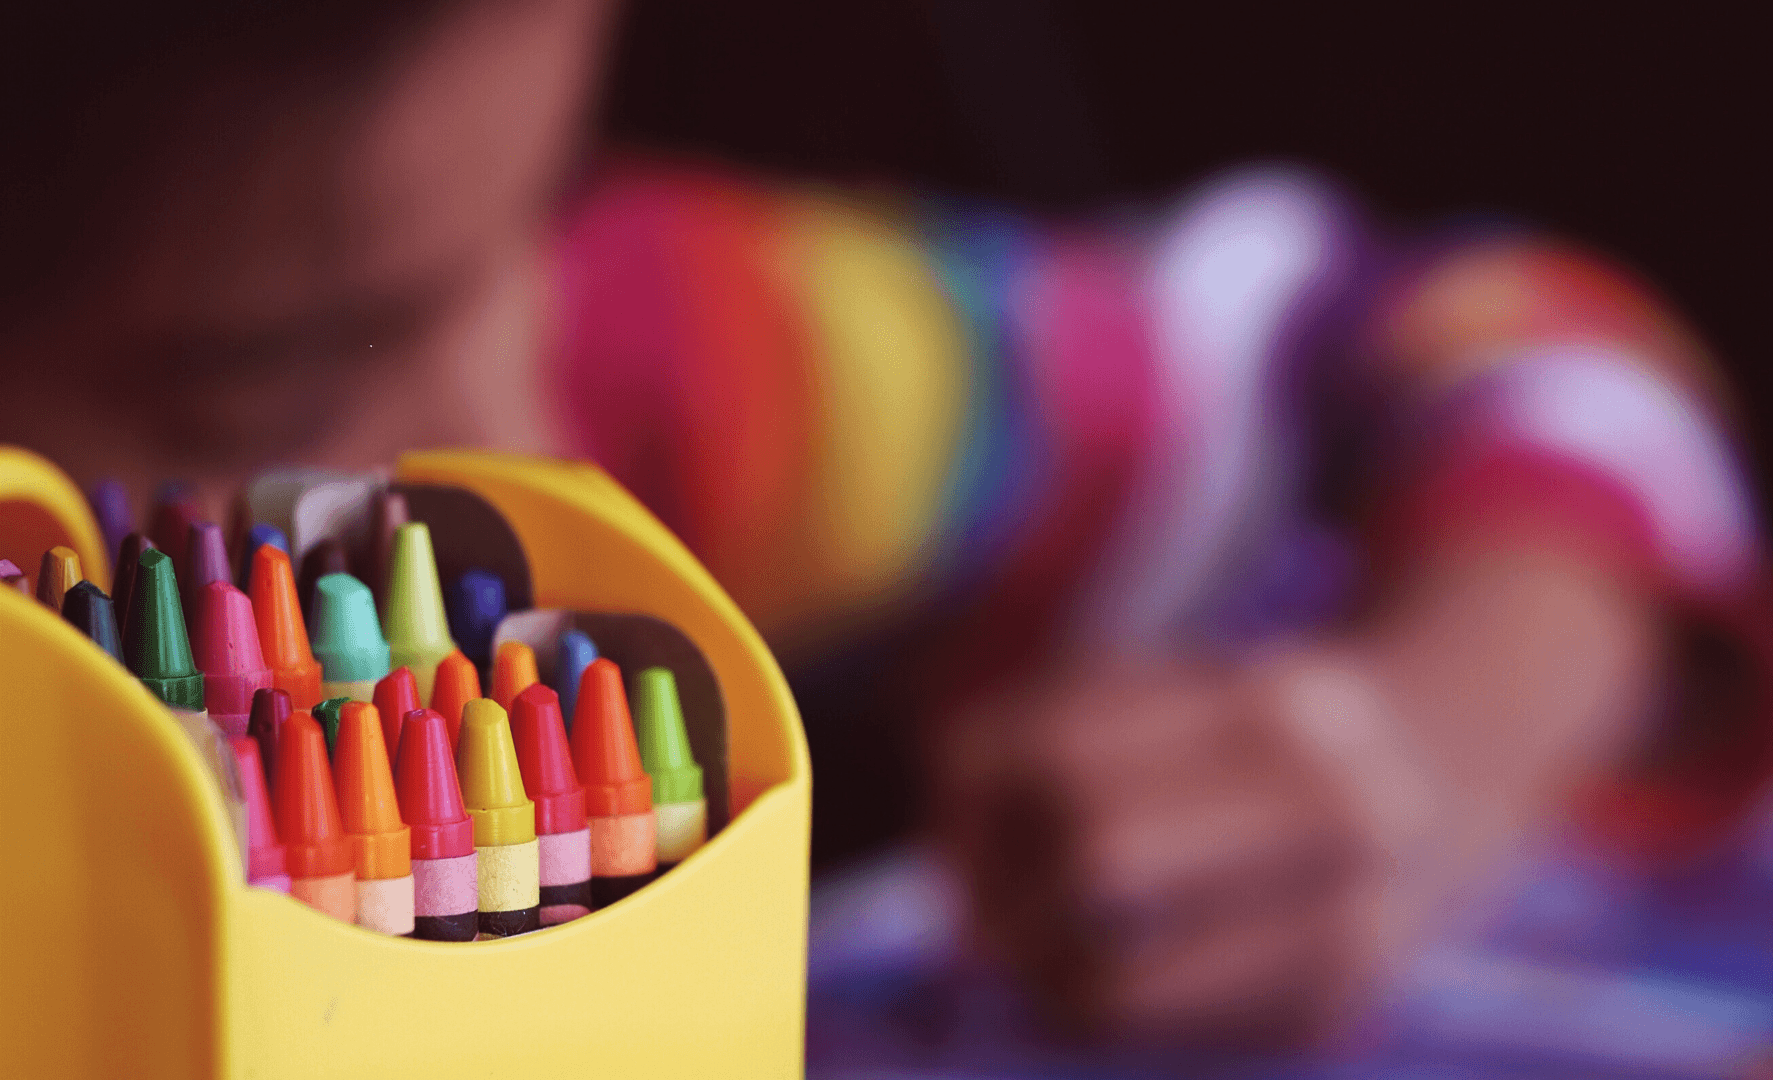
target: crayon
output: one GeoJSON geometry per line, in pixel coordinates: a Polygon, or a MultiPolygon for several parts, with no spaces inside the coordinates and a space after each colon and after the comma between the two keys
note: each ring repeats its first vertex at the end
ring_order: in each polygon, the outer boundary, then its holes
{"type": "MultiPolygon", "coordinates": [[[[284,533],[274,525],[262,523],[252,525],[244,540],[241,560],[240,583],[242,588],[248,588],[256,554],[259,548],[267,545],[272,546],[281,551],[287,556],[289,552],[289,543],[284,533]]],[[[292,595],[294,592],[294,582],[292,574],[292,595]]]]}
{"type": "Polygon", "coordinates": [[[232,580],[243,590],[248,589],[248,577],[250,570],[248,536],[254,524],[255,519],[250,498],[246,490],[238,490],[230,503],[225,535],[227,552],[232,580]]]}
{"type": "Polygon", "coordinates": [[[79,557],[71,548],[58,545],[46,550],[41,558],[35,592],[37,600],[59,614],[62,608],[63,599],[68,590],[83,579],[79,557]]]}
{"type": "Polygon", "coordinates": [[[246,595],[225,578],[209,582],[198,593],[195,602],[196,618],[191,639],[195,662],[204,673],[205,706],[212,719],[228,736],[246,735],[256,692],[273,686],[273,674],[264,661],[251,603],[246,595]]]}
{"type": "Polygon", "coordinates": [[[385,745],[391,759],[398,747],[402,723],[407,714],[421,708],[422,704],[411,669],[403,666],[395,669],[376,684],[373,695],[373,702],[381,718],[385,745]]]}
{"type": "Polygon", "coordinates": [[[344,922],[356,922],[355,862],[351,843],[344,833],[322,730],[309,712],[297,710],[284,722],[275,765],[273,795],[276,829],[285,844],[292,896],[344,922]]]}
{"type": "Polygon", "coordinates": [[[264,688],[254,694],[247,735],[257,741],[267,783],[274,774],[277,747],[283,725],[293,711],[291,695],[281,688],[264,688]]]}
{"type": "Polygon", "coordinates": [[[220,730],[204,709],[204,677],[195,665],[183,617],[176,574],[170,554],[157,549],[144,550],[137,561],[127,624],[123,628],[124,662],[146,688],[169,707],[173,717],[217,779],[235,831],[244,864],[248,837],[244,796],[234,757],[220,730]]]}
{"type": "Polygon", "coordinates": [[[410,935],[414,929],[414,882],[410,860],[410,829],[401,820],[380,717],[376,706],[352,701],[344,706],[333,763],[334,780],[343,826],[353,851],[357,898],[357,924],[371,930],[399,936],[410,935]]]}
{"type": "Polygon", "coordinates": [[[106,551],[116,551],[124,537],[134,529],[134,517],[127,490],[119,480],[107,478],[95,482],[87,491],[87,498],[100,529],[106,551]]]}
{"type": "Polygon", "coordinates": [[[319,703],[311,710],[311,714],[323,732],[329,757],[335,749],[344,706],[353,700],[342,696],[327,699],[319,703]]]}
{"type": "Polygon", "coordinates": [[[535,827],[535,805],[525,794],[506,712],[493,701],[482,698],[469,702],[464,711],[456,759],[464,804],[474,824],[474,841],[478,858],[478,934],[482,938],[504,937],[540,928],[539,848],[535,827]]]}
{"type": "Polygon", "coordinates": [[[119,628],[127,630],[131,602],[134,594],[134,583],[142,552],[153,549],[155,544],[143,533],[129,533],[119,546],[117,559],[113,573],[113,587],[110,593],[117,610],[119,628]]]}
{"type": "Polygon", "coordinates": [[[102,649],[120,662],[123,660],[120,634],[116,619],[113,601],[91,581],[80,581],[64,595],[61,612],[65,620],[77,628],[102,649]]]}
{"type": "Polygon", "coordinates": [[[187,539],[186,561],[178,567],[187,625],[195,626],[197,597],[205,585],[213,581],[231,582],[233,577],[230,571],[225,548],[225,539],[220,526],[213,522],[204,521],[193,524],[187,539]]]}
{"type": "Polygon", "coordinates": [[[359,701],[372,702],[375,683],[390,672],[390,648],[383,636],[370,589],[360,581],[344,572],[324,576],[316,585],[310,641],[313,653],[323,666],[321,692],[324,698],[343,696],[359,701]]]}
{"type": "Polygon", "coordinates": [[[187,564],[187,549],[190,527],[204,517],[194,497],[187,488],[176,482],[168,482],[157,494],[148,532],[155,545],[173,557],[175,567],[184,568],[187,564]]]}
{"type": "Polygon", "coordinates": [[[439,663],[430,706],[444,718],[452,750],[459,744],[459,734],[463,709],[468,702],[482,696],[478,671],[475,665],[458,649],[439,663]]]}
{"type": "Polygon", "coordinates": [[[517,695],[539,681],[536,659],[532,647],[523,641],[509,640],[499,646],[494,662],[491,697],[508,712],[517,695]]]}
{"type": "Polygon", "coordinates": [[[273,674],[273,685],[287,692],[295,709],[310,709],[321,700],[321,665],[313,656],[304,619],[300,610],[288,554],[267,543],[254,553],[250,584],[250,592],[264,657],[273,674]]]}
{"type": "Polygon", "coordinates": [[[571,741],[576,774],[585,788],[592,847],[592,889],[595,905],[601,909],[634,892],[653,878],[657,868],[657,838],[651,779],[643,768],[619,667],[605,657],[590,664],[582,677],[571,741]]]}
{"type": "Polygon", "coordinates": [[[533,803],[539,855],[540,923],[546,927],[588,915],[594,908],[591,887],[592,872],[590,831],[587,820],[585,794],[574,771],[558,695],[554,690],[538,682],[517,695],[509,719],[524,788],[533,803]]]}
{"type": "Polygon", "coordinates": [[[470,569],[452,583],[447,596],[448,623],[453,636],[461,649],[478,667],[485,668],[490,664],[493,637],[508,608],[504,581],[497,575],[483,569],[470,569]]]}
{"type": "Polygon", "coordinates": [[[391,650],[391,665],[411,667],[421,701],[430,700],[437,664],[457,647],[450,637],[429,529],[423,522],[403,523],[394,534],[383,608],[384,626],[391,650]]]}
{"type": "Polygon", "coordinates": [[[347,548],[340,540],[328,539],[320,542],[310,549],[302,559],[297,584],[297,590],[302,612],[311,625],[314,617],[314,595],[318,580],[331,574],[349,572],[347,548]]]}
{"type": "MultiPolygon", "coordinates": [[[[411,521],[407,500],[403,493],[382,488],[371,500],[370,515],[370,542],[368,580],[380,603],[386,605],[398,530],[411,521]]],[[[438,587],[438,606],[441,611],[441,591],[438,587]]],[[[431,573],[434,579],[436,573],[433,561],[431,573]]]]}
{"type": "Polygon", "coordinates": [[[411,861],[415,892],[414,938],[443,941],[472,941],[477,937],[479,916],[478,856],[475,849],[474,825],[464,806],[447,727],[442,716],[433,710],[420,710],[405,717],[396,754],[395,775],[400,813],[411,830],[411,861]]]}
{"type": "Polygon", "coordinates": [[[247,880],[249,885],[290,893],[286,847],[278,840],[272,815],[264,765],[261,760],[259,743],[251,737],[237,736],[229,739],[245,797],[248,832],[247,880]]]}
{"type": "Polygon", "coordinates": [[[558,653],[553,685],[559,696],[562,713],[570,736],[576,712],[580,684],[585,669],[598,658],[597,650],[588,635],[578,629],[567,629],[561,633],[557,647],[558,653]]]}
{"type": "Polygon", "coordinates": [[[18,566],[9,559],[0,559],[0,583],[28,596],[32,594],[31,584],[28,578],[18,566]]]}
{"type": "Polygon", "coordinates": [[[661,871],[670,869],[702,845],[706,839],[706,809],[701,768],[694,762],[672,672],[660,666],[643,670],[636,679],[633,708],[642,763],[652,780],[657,832],[657,854],[661,871]]]}

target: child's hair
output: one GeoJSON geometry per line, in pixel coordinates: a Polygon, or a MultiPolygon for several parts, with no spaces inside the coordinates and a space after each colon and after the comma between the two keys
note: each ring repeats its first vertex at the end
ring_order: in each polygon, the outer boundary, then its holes
{"type": "Polygon", "coordinates": [[[379,61],[460,0],[163,0],[147,3],[92,4],[70,1],[20,3],[0,31],[0,330],[58,305],[129,242],[127,224],[153,195],[144,178],[167,163],[156,157],[186,110],[202,108],[241,126],[269,122],[273,107],[293,94],[342,96],[361,89],[379,61]]]}

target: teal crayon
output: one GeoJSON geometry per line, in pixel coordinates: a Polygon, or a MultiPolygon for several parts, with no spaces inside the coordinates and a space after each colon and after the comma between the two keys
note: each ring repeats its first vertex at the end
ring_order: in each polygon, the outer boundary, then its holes
{"type": "Polygon", "coordinates": [[[383,635],[372,592],[367,585],[346,573],[327,574],[316,583],[312,619],[309,626],[311,651],[322,666],[322,697],[344,697],[368,703],[373,702],[375,684],[391,672],[391,647],[383,635]]]}

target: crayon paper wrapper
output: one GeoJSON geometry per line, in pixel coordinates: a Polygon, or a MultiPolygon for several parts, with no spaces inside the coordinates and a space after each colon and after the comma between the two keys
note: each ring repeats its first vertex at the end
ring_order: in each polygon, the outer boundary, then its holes
{"type": "Polygon", "coordinates": [[[657,868],[656,816],[651,810],[643,813],[594,818],[590,822],[592,870],[594,876],[625,877],[651,873],[657,868]]]}
{"type": "Polygon", "coordinates": [[[657,832],[656,848],[658,863],[677,863],[688,857],[704,843],[706,838],[706,800],[696,800],[692,802],[659,804],[654,807],[657,832]]]}
{"type": "Polygon", "coordinates": [[[568,833],[538,835],[539,855],[539,881],[542,886],[565,885],[587,881],[592,875],[590,832],[589,828],[568,833]]]}
{"type": "Polygon", "coordinates": [[[321,700],[327,700],[338,697],[346,697],[358,702],[373,703],[375,682],[370,680],[330,682],[324,680],[321,684],[321,700]]]}
{"type": "Polygon", "coordinates": [[[342,874],[318,878],[293,878],[291,884],[290,895],[324,913],[349,923],[356,922],[356,904],[355,871],[348,871],[342,874]]]}
{"type": "Polygon", "coordinates": [[[442,859],[414,859],[412,863],[415,886],[415,914],[427,917],[451,916],[479,910],[478,853],[470,853],[464,856],[442,859]]]}
{"type": "Polygon", "coordinates": [[[512,911],[539,906],[539,845],[536,840],[520,844],[477,847],[479,911],[512,911]]]}
{"type": "Polygon", "coordinates": [[[367,929],[394,935],[410,934],[414,928],[414,877],[408,876],[389,879],[359,879],[356,884],[357,892],[357,924],[367,929]]]}

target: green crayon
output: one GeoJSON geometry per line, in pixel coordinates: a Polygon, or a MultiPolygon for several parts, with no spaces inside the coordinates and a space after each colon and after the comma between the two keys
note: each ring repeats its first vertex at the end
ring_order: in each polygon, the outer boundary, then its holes
{"type": "Polygon", "coordinates": [[[386,634],[391,650],[390,668],[409,667],[413,672],[420,702],[430,702],[438,663],[457,649],[450,636],[441,587],[428,526],[420,521],[400,525],[394,534],[382,612],[386,634]]]}
{"type": "Polygon", "coordinates": [[[204,677],[195,665],[188,637],[172,557],[162,550],[150,549],[140,554],[124,637],[125,662],[148,689],[172,707],[198,712],[204,711],[204,677]]]}
{"type": "Polygon", "coordinates": [[[643,766],[651,777],[654,809],[657,828],[656,851],[661,871],[681,861],[705,843],[707,819],[702,770],[693,757],[672,671],[661,666],[640,671],[635,684],[632,709],[643,766]]]}
{"type": "Polygon", "coordinates": [[[330,757],[336,746],[341,720],[342,707],[354,699],[347,696],[338,696],[320,702],[311,709],[311,714],[321,727],[325,735],[327,751],[330,757]]]}

